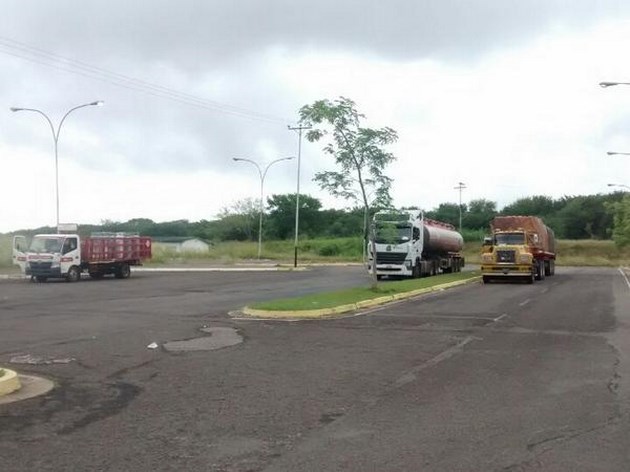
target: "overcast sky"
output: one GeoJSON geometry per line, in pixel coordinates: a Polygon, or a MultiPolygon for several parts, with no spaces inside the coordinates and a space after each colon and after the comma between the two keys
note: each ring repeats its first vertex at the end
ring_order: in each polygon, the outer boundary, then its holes
{"type": "MultiPolygon", "coordinates": [[[[52,132],[43,117],[31,112],[11,113],[10,106],[36,108],[48,114],[56,126],[67,109],[100,99],[106,105],[75,110],[64,123],[59,140],[60,211],[62,222],[93,223],[144,217],[157,221],[210,219],[242,198],[258,198],[260,179],[253,165],[233,162],[232,157],[250,158],[264,165],[280,157],[297,155],[298,137],[286,127],[295,124],[299,108],[318,99],[344,96],[353,99],[366,116],[365,127],[390,126],[399,132],[399,142],[391,148],[398,160],[389,168],[395,205],[431,209],[443,202],[458,202],[457,182],[464,181],[463,201],[485,198],[496,202],[500,208],[518,198],[542,193],[553,197],[610,192],[607,182],[630,185],[630,156],[606,156],[606,151],[630,152],[630,87],[599,88],[599,81],[630,81],[630,1],[491,0],[321,0],[313,3],[290,0],[119,1],[4,0],[0,26],[0,202],[0,232],[55,224],[55,173],[52,132]]],[[[321,151],[322,143],[303,142],[301,189],[333,208],[354,204],[329,197],[311,181],[316,172],[333,168],[332,160],[321,151]]],[[[297,161],[286,161],[271,166],[265,181],[265,195],[296,192],[297,161]]]]}

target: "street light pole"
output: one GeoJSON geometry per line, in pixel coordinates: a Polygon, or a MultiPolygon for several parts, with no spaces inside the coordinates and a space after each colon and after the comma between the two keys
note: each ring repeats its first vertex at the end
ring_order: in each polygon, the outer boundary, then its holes
{"type": "Polygon", "coordinates": [[[630,190],[630,186],[623,184],[608,183],[607,186],[612,187],[621,187],[630,190]]]}
{"type": "Polygon", "coordinates": [[[462,228],[462,190],[466,188],[466,184],[462,182],[458,182],[458,186],[457,186],[453,188],[459,190],[459,230],[461,234],[462,228]]]}
{"type": "Polygon", "coordinates": [[[295,224],[294,252],[294,267],[297,268],[298,242],[299,220],[300,196],[300,180],[301,158],[301,150],[302,134],[303,130],[307,130],[312,128],[311,126],[307,126],[299,125],[301,126],[293,127],[289,126],[288,129],[291,130],[298,131],[299,138],[298,139],[298,152],[297,175],[296,205],[295,224]]]}
{"type": "Polygon", "coordinates": [[[600,82],[599,85],[600,87],[605,88],[613,86],[622,85],[630,85],[630,82],[617,82],[603,81],[605,82],[600,82]]]}
{"type": "Polygon", "coordinates": [[[60,121],[56,130],[50,118],[42,111],[38,109],[30,108],[10,107],[11,112],[28,111],[37,113],[45,118],[49,125],[52,133],[54,144],[55,168],[55,178],[56,200],[56,225],[59,229],[60,218],[59,213],[59,182],[58,159],[58,142],[61,128],[68,115],[74,111],[81,108],[91,106],[101,106],[105,103],[101,100],[81,105],[72,108],[66,112],[60,121]]]}
{"type": "Polygon", "coordinates": [[[266,176],[268,169],[274,164],[281,161],[294,159],[294,156],[277,159],[271,162],[267,165],[263,171],[257,162],[246,158],[233,158],[234,161],[239,162],[248,162],[254,165],[258,171],[260,179],[260,191],[259,214],[259,221],[258,244],[258,259],[262,258],[261,257],[262,245],[262,228],[263,206],[263,196],[264,180],[266,176]]]}

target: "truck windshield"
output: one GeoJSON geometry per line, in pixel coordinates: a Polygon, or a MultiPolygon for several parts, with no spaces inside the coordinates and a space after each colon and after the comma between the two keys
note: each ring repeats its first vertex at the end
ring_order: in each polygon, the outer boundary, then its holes
{"type": "Polygon", "coordinates": [[[30,252],[41,253],[60,253],[64,239],[63,237],[52,237],[35,237],[32,242],[29,249],[30,252]]]}
{"type": "Polygon", "coordinates": [[[502,233],[495,236],[495,245],[520,245],[524,244],[524,233],[502,233]]]}
{"type": "Polygon", "coordinates": [[[376,235],[375,242],[382,244],[397,244],[411,240],[411,227],[406,225],[401,225],[378,223],[376,230],[376,235]]]}

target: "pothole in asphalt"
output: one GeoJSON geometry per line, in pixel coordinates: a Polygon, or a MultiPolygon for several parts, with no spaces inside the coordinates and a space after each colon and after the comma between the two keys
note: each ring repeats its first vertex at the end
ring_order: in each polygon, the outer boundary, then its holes
{"type": "Polygon", "coordinates": [[[207,327],[200,330],[211,335],[207,336],[185,340],[167,342],[163,345],[164,349],[170,352],[208,351],[221,349],[227,347],[242,343],[243,338],[236,329],[227,327],[207,327]]]}
{"type": "Polygon", "coordinates": [[[42,377],[27,375],[23,375],[19,374],[19,379],[21,386],[19,389],[11,393],[0,397],[0,405],[11,403],[36,397],[47,393],[54,388],[55,384],[51,381],[42,377]]]}

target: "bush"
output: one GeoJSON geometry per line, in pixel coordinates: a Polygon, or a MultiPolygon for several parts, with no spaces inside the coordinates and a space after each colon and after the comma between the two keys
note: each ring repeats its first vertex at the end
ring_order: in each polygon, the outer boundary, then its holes
{"type": "Polygon", "coordinates": [[[318,254],[321,256],[338,256],[341,252],[339,247],[337,244],[331,243],[333,244],[327,244],[318,249],[318,254]]]}

